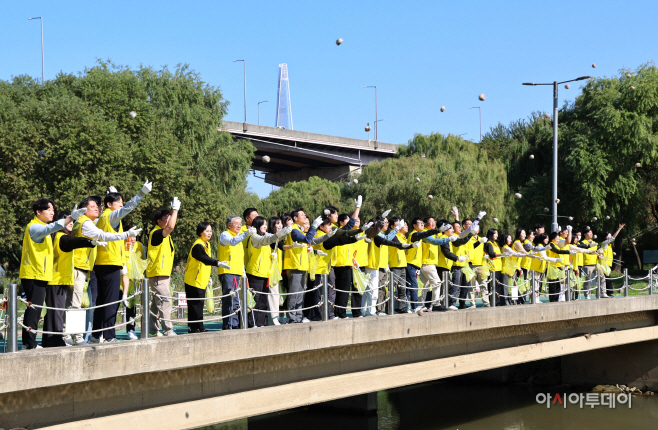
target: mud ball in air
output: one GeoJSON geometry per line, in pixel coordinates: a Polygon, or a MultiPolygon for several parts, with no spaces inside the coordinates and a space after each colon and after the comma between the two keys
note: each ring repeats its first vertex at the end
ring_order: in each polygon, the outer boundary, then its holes
{"type": "Polygon", "coordinates": [[[131,111],[129,114],[129,115],[132,119],[136,118],[137,114],[136,111],[131,111]]]}
{"type": "Polygon", "coordinates": [[[479,97],[478,97],[480,101],[485,101],[486,97],[485,94],[480,94],[479,97]]]}
{"type": "Polygon", "coordinates": [[[262,157],[262,161],[265,163],[269,163],[270,161],[270,157],[266,155],[262,157]]]}

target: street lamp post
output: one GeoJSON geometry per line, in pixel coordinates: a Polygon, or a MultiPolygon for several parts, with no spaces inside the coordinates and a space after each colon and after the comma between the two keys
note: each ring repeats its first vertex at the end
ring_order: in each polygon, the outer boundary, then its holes
{"type": "Polygon", "coordinates": [[[480,133],[480,144],[481,142],[482,135],[481,122],[481,107],[477,106],[479,107],[472,107],[468,109],[473,109],[475,108],[479,109],[479,115],[480,133]]]}
{"type": "MultiPolygon", "coordinates": [[[[269,100],[265,100],[265,101],[258,102],[258,125],[260,125],[260,104],[262,103],[269,102],[269,100]]],[[[245,121],[246,123],[246,120],[245,121]]]]}
{"type": "Polygon", "coordinates": [[[43,30],[43,18],[41,17],[35,17],[33,18],[29,18],[29,20],[39,19],[41,24],[41,41],[42,61],[42,86],[45,82],[45,74],[44,55],[44,51],[43,30]]]}
{"type": "Polygon", "coordinates": [[[375,98],[375,111],[376,115],[375,126],[375,141],[378,141],[378,130],[377,121],[378,123],[377,116],[377,86],[366,86],[363,88],[374,88],[375,90],[376,97],[375,98]]]}
{"type": "Polygon", "coordinates": [[[558,85],[570,82],[584,80],[591,78],[591,76],[583,76],[578,78],[561,82],[554,81],[553,83],[523,83],[522,85],[532,86],[545,85],[553,85],[553,185],[552,218],[551,231],[554,232],[558,230],[557,213],[557,204],[558,194],[557,196],[558,178],[557,174],[558,166],[558,85]]]}
{"type": "Polygon", "coordinates": [[[246,90],[246,60],[235,60],[232,62],[243,62],[244,80],[244,122],[246,125],[247,121],[247,111],[246,90]]]}

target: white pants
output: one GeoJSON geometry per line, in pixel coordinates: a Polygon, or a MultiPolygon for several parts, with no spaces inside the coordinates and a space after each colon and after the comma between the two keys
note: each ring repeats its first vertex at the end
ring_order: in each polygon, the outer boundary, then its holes
{"type": "Polygon", "coordinates": [[[439,276],[435,265],[423,265],[420,270],[421,277],[424,287],[422,291],[423,297],[419,296],[419,301],[425,301],[426,292],[430,289],[432,296],[432,301],[429,307],[434,306],[441,306],[441,286],[442,282],[439,276]]]}
{"type": "Polygon", "coordinates": [[[364,293],[362,300],[362,305],[365,309],[364,310],[372,316],[376,315],[376,306],[379,295],[379,270],[375,269],[365,268],[365,272],[368,278],[368,283],[366,291],[364,293]]]}
{"type": "Polygon", "coordinates": [[[269,293],[272,293],[268,297],[268,303],[270,312],[269,314],[273,320],[279,317],[279,303],[280,299],[279,290],[279,283],[269,286],[269,293]]]}

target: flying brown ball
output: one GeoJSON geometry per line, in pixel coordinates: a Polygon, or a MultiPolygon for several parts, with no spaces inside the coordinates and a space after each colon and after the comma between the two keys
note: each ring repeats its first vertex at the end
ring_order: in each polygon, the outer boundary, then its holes
{"type": "Polygon", "coordinates": [[[546,113],[545,114],[544,116],[547,118],[550,118],[550,114],[546,113]]]}
{"type": "Polygon", "coordinates": [[[336,41],[336,45],[341,45],[343,43],[343,39],[342,38],[338,38],[336,41]]]}
{"type": "Polygon", "coordinates": [[[371,128],[370,126],[366,126],[365,129],[366,132],[368,132],[372,129],[371,128]]]}
{"type": "Polygon", "coordinates": [[[565,84],[565,88],[568,89],[570,89],[570,84],[565,84]]]}
{"type": "Polygon", "coordinates": [[[517,199],[521,199],[522,197],[523,196],[519,193],[515,193],[514,196],[517,199]]]}
{"type": "Polygon", "coordinates": [[[137,114],[136,111],[131,111],[129,114],[129,115],[132,119],[136,118],[137,114]]]}
{"type": "Polygon", "coordinates": [[[485,101],[486,97],[485,94],[480,94],[479,97],[478,97],[480,101],[485,101]]]}
{"type": "Polygon", "coordinates": [[[596,63],[593,63],[592,66],[592,68],[596,68],[597,67],[596,63]]]}
{"type": "Polygon", "coordinates": [[[631,88],[630,86],[631,90],[635,90],[636,89],[635,86],[631,86],[631,88]]]}
{"type": "Polygon", "coordinates": [[[631,77],[632,79],[632,75],[630,73],[625,76],[630,79],[631,77]]]}
{"type": "Polygon", "coordinates": [[[262,161],[265,163],[269,163],[270,161],[270,157],[266,155],[265,154],[262,158],[262,161]]]}
{"type": "Polygon", "coordinates": [[[494,223],[498,223],[500,221],[498,219],[494,217],[493,219],[494,223]]]}
{"type": "Polygon", "coordinates": [[[429,199],[433,199],[433,195],[430,194],[426,197],[429,199]]]}
{"type": "Polygon", "coordinates": [[[531,160],[535,158],[533,154],[532,153],[529,157],[531,160]]]}
{"type": "Polygon", "coordinates": [[[445,106],[442,106],[440,109],[441,112],[445,112],[446,108],[445,106]]]}
{"type": "Polygon", "coordinates": [[[639,163],[636,163],[636,168],[641,168],[642,167],[641,163],[637,162],[639,163]]]}
{"type": "Polygon", "coordinates": [[[549,212],[549,208],[544,208],[545,213],[546,212],[549,212]]]}
{"type": "Polygon", "coordinates": [[[560,199],[556,199],[555,202],[557,204],[561,203],[560,202],[560,199]]]}

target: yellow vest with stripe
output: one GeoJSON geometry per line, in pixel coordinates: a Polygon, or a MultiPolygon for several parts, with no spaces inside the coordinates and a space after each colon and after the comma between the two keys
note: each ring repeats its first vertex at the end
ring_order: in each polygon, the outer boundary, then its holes
{"type": "MultiPolygon", "coordinates": [[[[390,268],[398,268],[407,266],[406,251],[403,249],[391,248],[388,253],[388,263],[390,268]]],[[[406,239],[402,233],[398,233],[396,236],[401,243],[408,243],[406,239]]]]}
{"type": "MultiPolygon", "coordinates": [[[[328,256],[320,256],[315,253],[314,258],[316,258],[318,263],[316,270],[316,275],[329,274],[331,267],[331,261],[334,249],[328,250],[324,248],[323,244],[316,245],[312,245],[315,251],[321,251],[325,252],[328,256]]],[[[316,233],[315,237],[320,237],[325,235],[325,233],[318,229],[316,233]]]]}
{"type": "MultiPolygon", "coordinates": [[[[464,256],[468,256],[468,248],[465,243],[464,245],[457,246],[453,246],[453,252],[459,257],[464,256]]],[[[454,261],[452,265],[454,267],[463,267],[467,265],[468,265],[468,258],[465,262],[454,261]]]]}
{"type": "MultiPolygon", "coordinates": [[[[244,269],[245,253],[244,243],[246,240],[241,241],[243,242],[234,246],[226,245],[228,246],[219,245],[218,261],[227,262],[231,268],[227,269],[220,267],[218,269],[218,274],[230,274],[242,277],[244,269]]],[[[233,237],[239,236],[229,229],[221,234],[228,233],[233,237]]]]}
{"type": "Polygon", "coordinates": [[[389,247],[387,246],[380,246],[379,248],[378,246],[379,252],[379,264],[378,268],[381,269],[386,269],[388,266],[389,247]]]}
{"type": "MultiPolygon", "coordinates": [[[[421,242],[422,254],[422,265],[437,265],[439,258],[439,246],[428,243],[424,241],[421,242]]],[[[440,232],[430,237],[438,239],[440,232]]],[[[427,228],[424,230],[428,230],[427,228]]]]}
{"type": "Polygon", "coordinates": [[[347,244],[339,246],[333,248],[335,257],[335,263],[332,265],[335,267],[340,267],[353,266],[352,259],[354,252],[354,244],[347,244]]]}
{"type": "Polygon", "coordinates": [[[149,263],[146,270],[146,277],[157,277],[162,276],[167,277],[171,276],[173,266],[175,251],[171,235],[164,237],[160,245],[152,247],[151,242],[154,232],[163,229],[157,225],[155,228],[150,232],[148,242],[148,257],[149,263]]]}
{"type": "MultiPolygon", "coordinates": [[[[438,248],[438,253],[439,251],[437,266],[438,267],[444,268],[449,270],[451,269],[453,265],[453,261],[449,259],[446,258],[443,252],[439,246],[438,248]]],[[[450,251],[454,253],[452,242],[448,244],[450,251]]],[[[442,238],[447,238],[448,236],[444,234],[441,234],[437,237],[442,238]]]]}
{"type": "MultiPolygon", "coordinates": [[[[569,260],[567,255],[557,253],[552,251],[550,247],[547,251],[547,256],[553,258],[557,258],[567,260],[565,261],[559,261],[554,263],[552,262],[548,262],[548,266],[559,267],[563,267],[567,265],[569,260]]],[[[558,249],[563,250],[569,250],[569,246],[570,245],[566,244],[562,247],[559,246],[553,242],[552,242],[558,249]]]]}
{"type": "MultiPolygon", "coordinates": [[[[520,268],[528,270],[530,269],[531,262],[532,258],[530,257],[525,257],[521,258],[520,268]]],[[[530,243],[531,242],[527,239],[526,238],[523,242],[524,246],[530,243]]]]}
{"type": "MultiPolygon", "coordinates": [[[[547,262],[539,259],[532,259],[530,267],[530,270],[532,270],[538,273],[543,273],[546,271],[547,267],[547,262]]],[[[545,256],[545,251],[543,251],[539,254],[545,256]]]]}
{"type": "Polygon", "coordinates": [[[205,290],[208,285],[211,273],[211,266],[206,265],[192,257],[192,250],[197,244],[201,244],[209,258],[211,255],[210,243],[204,241],[199,237],[193,244],[188,255],[184,280],[185,283],[189,285],[200,289],[205,290]]]}
{"type": "Polygon", "coordinates": [[[21,263],[19,275],[21,279],[26,279],[46,281],[51,281],[53,276],[53,244],[51,236],[47,235],[41,243],[37,243],[32,240],[29,233],[30,226],[36,224],[47,225],[36,217],[26,226],[23,242],[21,263]]]}
{"type": "MultiPolygon", "coordinates": [[[[309,260],[307,246],[303,246],[305,247],[293,248],[284,251],[284,270],[288,270],[309,271],[309,260]]],[[[289,234],[285,240],[285,245],[292,245],[293,243],[292,234],[289,234]]],[[[293,230],[297,230],[304,235],[302,228],[296,224],[292,225],[293,230]]]]}
{"type": "Polygon", "coordinates": [[[246,240],[248,248],[249,258],[246,268],[246,273],[255,276],[268,279],[271,266],[272,254],[271,246],[267,245],[257,248],[253,247],[252,236],[246,240]]]}
{"type": "MultiPolygon", "coordinates": [[[[96,265],[109,265],[122,267],[124,263],[124,250],[125,252],[124,240],[109,241],[106,246],[97,248],[96,265]]],[[[115,230],[111,225],[109,218],[112,209],[106,208],[97,223],[97,227],[105,232],[112,233],[119,233],[123,232],[123,228],[120,220],[118,230],[115,230]]]]}
{"type": "Polygon", "coordinates": [[[604,250],[603,255],[603,261],[606,266],[611,267],[612,267],[613,259],[613,253],[611,244],[609,244],[607,248],[604,250]]]}
{"type": "MultiPolygon", "coordinates": [[[[97,254],[97,246],[92,248],[78,248],[73,251],[74,257],[74,267],[78,269],[87,271],[92,270],[96,260],[97,254]]],[[[89,222],[93,223],[93,221],[85,215],[82,215],[74,224],[73,233],[72,231],[74,237],[80,237],[92,239],[83,235],[81,231],[81,227],[85,222],[89,222]]]]}
{"type": "Polygon", "coordinates": [[[369,262],[368,253],[369,244],[363,239],[352,244],[353,248],[353,255],[356,251],[355,259],[361,269],[367,267],[369,262]]]}
{"type": "MultiPolygon", "coordinates": [[[[583,265],[585,266],[596,265],[598,262],[598,256],[595,254],[584,254],[583,257],[583,265]]],[[[586,239],[581,242],[588,245],[593,242],[592,241],[588,239],[586,239]]],[[[595,247],[591,247],[590,250],[596,250],[599,248],[595,247]]]]}
{"type": "MultiPolygon", "coordinates": [[[[421,241],[421,246],[417,248],[409,247],[406,252],[407,265],[411,264],[417,267],[421,267],[423,263],[423,251],[422,244],[425,243],[421,241]]],[[[414,244],[411,241],[411,236],[416,232],[415,230],[408,234],[407,243],[414,244]]]]}
{"type": "Polygon", "coordinates": [[[473,266],[482,266],[484,259],[484,245],[480,244],[476,249],[475,245],[480,242],[477,236],[473,236],[469,242],[470,248],[469,253],[470,251],[470,260],[473,266]]]}
{"type": "MultiPolygon", "coordinates": [[[[501,257],[497,257],[490,261],[493,265],[493,270],[496,271],[502,271],[502,261],[501,257]]],[[[501,253],[498,244],[492,241],[493,242],[487,242],[492,244],[493,250],[495,254],[499,254],[501,253]]]]}
{"type": "Polygon", "coordinates": [[[74,285],[74,270],[73,261],[74,255],[73,251],[69,252],[65,252],[61,250],[59,245],[61,237],[66,233],[59,231],[55,234],[55,238],[53,244],[54,251],[53,256],[53,274],[52,279],[49,283],[49,285],[68,285],[66,286],[74,285]]]}

